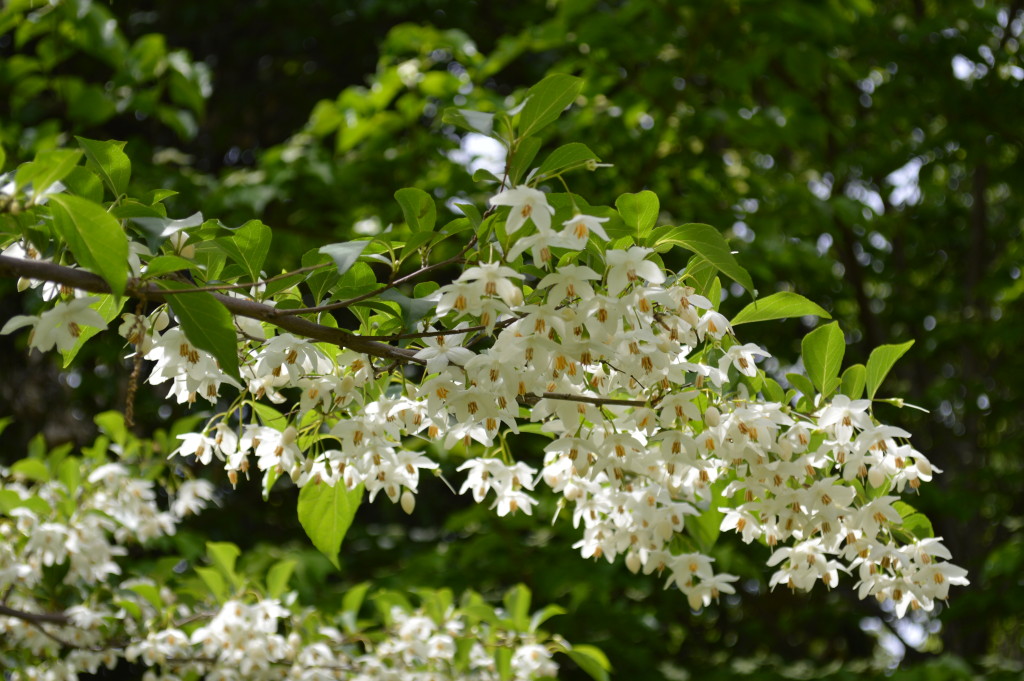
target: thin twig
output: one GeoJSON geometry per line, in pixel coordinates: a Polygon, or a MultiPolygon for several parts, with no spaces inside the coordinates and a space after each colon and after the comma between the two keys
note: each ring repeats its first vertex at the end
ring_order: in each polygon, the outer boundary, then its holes
{"type": "Polygon", "coordinates": [[[350,299],[313,307],[276,310],[275,315],[280,316],[291,316],[303,314],[309,314],[345,308],[364,300],[372,298],[388,290],[420,277],[430,272],[462,261],[463,256],[477,243],[474,235],[457,255],[435,264],[420,269],[408,275],[392,281],[377,289],[350,299]]]}
{"type": "Polygon", "coordinates": [[[185,293],[206,292],[214,292],[226,290],[234,290],[250,288],[268,284],[278,280],[306,272],[326,267],[334,263],[321,263],[316,265],[302,267],[295,270],[277,275],[268,279],[255,282],[211,285],[179,290],[172,290],[166,291],[167,294],[174,295],[185,293]]]}
{"type": "Polygon", "coordinates": [[[539,395],[532,393],[528,393],[522,397],[522,401],[528,405],[533,406],[542,399],[549,399],[579,402],[600,406],[611,406],[644,407],[649,406],[649,402],[645,400],[632,400],[598,397],[560,393],[545,392],[539,395]]]}

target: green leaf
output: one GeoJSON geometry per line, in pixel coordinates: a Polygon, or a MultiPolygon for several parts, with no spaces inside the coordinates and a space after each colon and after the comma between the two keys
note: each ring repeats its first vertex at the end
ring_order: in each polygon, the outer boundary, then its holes
{"type": "Polygon", "coordinates": [[[363,486],[361,485],[350,491],[340,482],[332,487],[322,482],[318,483],[310,482],[301,488],[298,503],[298,516],[300,523],[316,548],[327,557],[336,568],[341,570],[338,555],[342,541],[362,500],[363,486]]]}
{"type": "Polygon", "coordinates": [[[796,373],[786,373],[786,378],[790,384],[802,393],[806,397],[811,398],[815,394],[815,390],[814,386],[806,376],[796,373]]]}
{"type": "MultiPolygon", "coordinates": [[[[718,269],[700,255],[694,255],[689,258],[683,275],[680,279],[681,282],[693,287],[697,293],[706,297],[710,294],[713,282],[717,279],[718,269]]],[[[720,298],[709,300],[716,309],[720,305],[720,298]]]]}
{"type": "Polygon", "coordinates": [[[444,110],[442,114],[442,122],[446,124],[451,124],[469,131],[478,132],[490,136],[493,130],[495,114],[463,109],[458,109],[450,107],[444,110]]]}
{"type": "Polygon", "coordinates": [[[839,373],[846,347],[843,333],[836,321],[816,329],[807,334],[802,341],[802,355],[806,372],[815,387],[827,398],[840,384],[839,373]]]}
{"type": "Polygon", "coordinates": [[[626,193],[619,196],[616,200],[615,205],[625,224],[633,230],[637,243],[641,243],[654,227],[659,215],[660,205],[658,197],[654,192],[646,190],[638,193],[626,193]]]}
{"type": "Polygon", "coordinates": [[[131,221],[139,225],[151,237],[159,243],[168,237],[182,230],[202,225],[204,221],[202,212],[196,212],[190,216],[180,219],[173,219],[165,217],[131,217],[131,221]]]}
{"type": "Polygon", "coordinates": [[[176,255],[160,255],[149,261],[146,265],[145,277],[150,278],[176,271],[189,270],[198,266],[194,262],[176,255]]]}
{"type": "Polygon", "coordinates": [[[679,226],[667,226],[653,230],[646,240],[662,253],[669,246],[680,246],[701,256],[721,272],[743,286],[751,295],[755,294],[753,282],[747,270],[740,266],[732,254],[725,239],[717,229],[705,224],[692,223],[679,226]]]}
{"type": "Polygon", "coordinates": [[[685,530],[697,543],[703,553],[709,552],[714,546],[721,532],[720,527],[724,514],[718,509],[722,504],[722,492],[728,483],[725,478],[721,478],[710,486],[709,490],[711,496],[708,508],[696,516],[687,516],[685,520],[685,530]]]}
{"type": "Polygon", "coordinates": [[[363,582],[349,588],[345,593],[342,600],[342,622],[343,626],[347,632],[351,633],[357,630],[357,621],[358,615],[370,586],[370,582],[363,582]]]}
{"type": "Polygon", "coordinates": [[[127,590],[131,591],[140,596],[156,609],[161,610],[164,605],[163,600],[160,596],[159,588],[155,584],[147,583],[139,583],[127,587],[127,590]]]}
{"type": "Polygon", "coordinates": [[[754,301],[741,310],[730,322],[734,326],[741,324],[762,321],[808,316],[814,316],[831,319],[830,314],[818,305],[798,294],[786,291],[782,291],[754,301]]]}
{"type": "Polygon", "coordinates": [[[271,229],[258,220],[250,220],[234,231],[231,237],[216,239],[214,243],[245,270],[252,283],[260,280],[262,267],[269,252],[271,240],[271,229]]]}
{"type": "Polygon", "coordinates": [[[912,347],[915,341],[912,340],[902,344],[886,345],[879,346],[872,351],[867,362],[866,374],[867,399],[874,399],[876,392],[895,363],[901,357],[912,347]]]}
{"type": "MultiPolygon", "coordinates": [[[[168,295],[167,299],[187,338],[194,346],[210,353],[218,362],[222,370],[235,379],[239,381],[239,372],[237,352],[237,338],[231,313],[211,293],[199,291],[168,295]]],[[[186,291],[192,287],[180,281],[158,280],[158,284],[163,288],[174,291],[186,291]]]]}
{"type": "Polygon", "coordinates": [[[472,227],[474,229],[479,226],[482,221],[482,215],[479,210],[474,204],[468,203],[457,203],[456,205],[469,220],[472,227]]]}
{"type": "Polygon", "coordinates": [[[531,633],[535,633],[543,623],[553,617],[567,614],[567,610],[561,606],[550,604],[539,611],[535,612],[531,618],[528,631],[531,633]]]}
{"type": "Polygon", "coordinates": [[[56,149],[38,153],[34,161],[22,165],[18,170],[15,176],[16,187],[20,188],[30,183],[33,187],[32,202],[36,201],[55,183],[63,179],[69,174],[78,163],[82,156],[82,152],[78,150],[56,149]]]}
{"type": "Polygon", "coordinates": [[[847,368],[842,374],[840,392],[853,400],[860,399],[863,394],[865,386],[865,377],[866,373],[864,365],[860,364],[856,364],[847,368]]]}
{"type": "Polygon", "coordinates": [[[535,177],[538,181],[556,176],[570,170],[586,166],[590,162],[600,162],[600,158],[589,148],[581,143],[573,142],[559,147],[549,154],[539,167],[535,177]]]}
{"type": "Polygon", "coordinates": [[[608,681],[611,668],[610,662],[602,651],[594,646],[586,645],[576,645],[566,651],[567,655],[586,673],[596,681],[608,681]]]}
{"type": "Polygon", "coordinates": [[[786,402],[785,393],[777,381],[769,377],[766,377],[762,386],[764,395],[773,402],[784,403],[786,402]]]}
{"type": "Polygon", "coordinates": [[[62,482],[69,493],[74,496],[81,484],[82,476],[82,463],[79,457],[72,456],[61,462],[58,471],[58,479],[62,482]]]}
{"type": "Polygon", "coordinates": [[[925,539],[934,537],[934,529],[930,520],[923,514],[919,512],[912,506],[902,501],[897,501],[892,504],[893,509],[900,513],[903,519],[902,528],[918,539],[925,539]]]}
{"type": "Polygon", "coordinates": [[[231,595],[221,574],[216,568],[206,567],[196,567],[195,570],[217,600],[222,603],[228,600],[231,595]]]}
{"type": "Polygon", "coordinates": [[[103,184],[95,172],[83,166],[75,166],[71,171],[62,181],[70,193],[97,203],[101,203],[103,199],[103,184]]]}
{"type": "Polygon", "coordinates": [[[377,298],[399,304],[402,314],[403,325],[406,331],[411,331],[419,321],[428,316],[436,307],[436,301],[417,298],[410,298],[393,289],[388,289],[375,297],[377,298]]]}
{"type": "Polygon", "coordinates": [[[258,417],[261,425],[268,426],[280,431],[283,431],[289,426],[288,418],[269,405],[258,402],[248,401],[247,404],[251,407],[258,417]]]}
{"type": "Polygon", "coordinates": [[[39,482],[46,482],[50,480],[50,475],[49,471],[44,463],[37,459],[21,459],[13,464],[10,470],[13,475],[39,482]]]}
{"type": "Polygon", "coordinates": [[[123,150],[126,143],[119,141],[98,141],[76,136],[76,139],[85,152],[89,166],[95,168],[116,199],[126,192],[131,172],[131,162],[123,150]]]}
{"type": "Polygon", "coordinates": [[[352,241],[327,245],[320,248],[319,252],[329,256],[335,263],[339,275],[342,275],[349,270],[369,244],[369,241],[352,241]]]}
{"type": "Polygon", "coordinates": [[[267,595],[270,598],[279,598],[286,592],[288,583],[298,561],[291,559],[286,559],[278,562],[273,565],[268,572],[266,579],[267,595]]]}
{"type": "Polygon", "coordinates": [[[529,626],[529,611],[531,600],[531,592],[524,584],[517,584],[505,593],[503,600],[508,619],[515,630],[525,632],[529,626]]]}
{"type": "Polygon", "coordinates": [[[96,415],[93,419],[100,432],[109,437],[111,441],[123,447],[127,442],[129,435],[124,416],[121,412],[114,410],[109,410],[96,415]]]}
{"type": "Polygon", "coordinates": [[[401,207],[406,223],[412,232],[427,231],[433,231],[436,221],[436,206],[432,197],[426,192],[417,188],[403,188],[395,192],[394,197],[401,207]]]}
{"type": "Polygon", "coordinates": [[[207,542],[206,546],[207,550],[207,554],[213,564],[229,582],[233,585],[235,589],[240,589],[243,584],[242,578],[236,573],[235,568],[237,560],[241,553],[240,549],[234,543],[224,542],[207,542]]]}
{"type": "Polygon", "coordinates": [[[114,294],[123,296],[128,276],[128,238],[116,220],[97,204],[79,197],[66,195],[51,195],[49,199],[55,226],[66,241],[75,257],[81,265],[101,276],[109,285],[114,294]]]}
{"type": "Polygon", "coordinates": [[[534,134],[547,125],[555,121],[559,116],[576,98],[582,89],[583,81],[579,78],[565,74],[551,74],[528,90],[526,100],[520,113],[519,122],[519,136],[524,137],[534,134]]]}
{"type": "Polygon", "coordinates": [[[532,137],[528,137],[521,140],[512,156],[509,163],[509,185],[515,186],[521,183],[523,178],[526,174],[529,167],[535,158],[542,144],[540,138],[532,137]]]}
{"type": "MultiPolygon", "coordinates": [[[[91,304],[90,307],[98,311],[105,321],[109,323],[118,316],[126,300],[112,295],[99,295],[99,302],[91,304]]],[[[74,346],[68,350],[62,352],[63,367],[67,368],[87,341],[104,329],[94,327],[82,327],[74,346]]]]}

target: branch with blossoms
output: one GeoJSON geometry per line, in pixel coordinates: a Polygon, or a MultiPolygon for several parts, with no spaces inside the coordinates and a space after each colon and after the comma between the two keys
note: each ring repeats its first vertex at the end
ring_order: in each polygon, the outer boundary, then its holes
{"type": "MultiPolygon", "coordinates": [[[[585,559],[621,560],[630,571],[656,574],[699,610],[735,588],[736,576],[715,571],[715,546],[723,530],[768,547],[769,585],[809,591],[819,582],[832,589],[850,574],[860,597],[889,601],[900,617],[910,609],[930,610],[966,579],[924,517],[900,498],[941,472],[909,442],[909,432],[878,422],[873,407],[883,380],[910,344],[882,346],[863,364],[842,369],[846,338],[836,322],[820,325],[802,340],[805,374],[788,374],[785,387],[761,366],[770,350],[739,340],[742,324],[829,314],[795,292],[778,293],[753,301],[730,318],[720,309],[722,277],[754,293],[753,283],[721,233],[706,224],[658,225],[661,204],[652,192],[620,195],[612,206],[592,205],[573,193],[552,191],[542,183],[600,163],[589,147],[575,142],[554,150],[532,170],[515,153],[485,212],[465,203],[462,215],[439,227],[433,196],[412,187],[395,193],[405,219],[402,241],[333,243],[305,255],[306,270],[268,278],[261,274],[273,232],[255,221],[227,234],[218,224],[195,225],[191,235],[165,219],[141,224],[158,232],[143,244],[97,202],[56,190],[31,209],[34,226],[54,224],[54,231],[20,229],[7,246],[78,263],[82,270],[29,257],[0,256],[0,275],[16,276],[52,295],[45,282],[102,295],[60,301],[38,316],[18,316],[3,326],[3,334],[31,325],[30,347],[71,353],[116,317],[125,296],[157,305],[149,314],[125,313],[119,331],[150,364],[149,384],[170,384],[168,397],[189,405],[205,399],[215,412],[198,430],[180,435],[171,459],[223,470],[233,486],[258,475],[265,497],[283,476],[299,487],[298,517],[309,538],[334,564],[357,505],[384,497],[413,514],[421,478],[455,462],[465,477],[459,491],[503,515],[532,513],[545,496],[568,515],[582,536],[573,546],[585,559]],[[395,274],[416,254],[426,264],[440,243],[466,234],[455,254],[400,277],[395,274]],[[509,440],[526,429],[549,439],[541,455],[516,457],[509,440]],[[210,291],[222,278],[259,282],[249,299],[234,291],[210,291]],[[352,313],[352,329],[341,330],[329,312],[343,307],[352,313]],[[451,267],[460,270],[450,281],[409,283],[451,267]],[[391,275],[381,283],[368,263],[389,263],[391,275]],[[197,285],[173,274],[185,270],[197,285]],[[328,258],[334,268],[313,267],[328,258]]],[[[484,127],[512,151],[571,104],[581,84],[570,76],[554,76],[533,89],[521,112],[484,127]]],[[[187,650],[211,641],[171,629],[135,649],[151,665],[190,658],[187,650]]],[[[276,621],[286,616],[272,603],[253,617],[276,621]]],[[[260,650],[297,655],[268,638],[260,650]]],[[[485,119],[458,114],[471,129],[485,119]]]]}
{"type": "MultiPolygon", "coordinates": [[[[270,323],[282,329],[310,339],[328,343],[376,357],[406,362],[421,363],[406,349],[395,347],[337,329],[312,322],[306,319],[282,315],[275,308],[250,300],[214,293],[214,298],[234,315],[270,323]]],[[[107,294],[112,293],[109,284],[100,277],[90,272],[49,262],[0,255],[0,276],[40,280],[82,291],[107,294]]],[[[125,294],[131,297],[156,303],[165,302],[170,295],[179,295],[207,290],[201,287],[192,287],[171,291],[161,288],[157,283],[138,278],[127,279],[125,294]]]]}
{"type": "MultiPolygon", "coordinates": [[[[398,674],[433,673],[439,678],[472,678],[497,666],[496,658],[506,654],[518,679],[552,677],[560,667],[553,654],[571,651],[570,644],[539,629],[546,615],[538,613],[531,620],[499,622],[497,614],[482,622],[479,613],[494,610],[475,594],[465,595],[470,608],[444,607],[445,592],[422,590],[416,606],[392,593],[378,593],[379,617],[373,617],[363,605],[367,590],[353,589],[340,613],[317,612],[318,627],[307,626],[314,613],[286,588],[295,561],[279,561],[264,576],[237,572],[230,557],[239,553],[231,544],[208,543],[209,568],[203,566],[190,577],[172,572],[129,577],[126,546],[141,545],[152,554],[161,538],[173,535],[186,519],[217,503],[214,485],[204,480],[186,480],[171,495],[166,510],[158,506],[154,481],[137,476],[132,467],[73,456],[62,461],[78,468],[83,478],[73,489],[57,462],[36,473],[37,481],[26,485],[13,470],[0,468],[0,496],[24,503],[0,515],[0,532],[5,538],[0,560],[4,597],[0,609],[1,654],[11,678],[65,677],[115,668],[121,661],[137,663],[158,674],[196,674],[210,678],[238,678],[270,673],[301,678],[324,673],[365,674],[385,667],[398,674]],[[65,609],[56,613],[43,610],[60,588],[65,609]],[[58,586],[43,578],[43,567],[61,575],[58,586]],[[470,659],[456,654],[461,647],[473,649],[470,659]],[[45,509],[31,499],[47,499],[54,505],[45,509]],[[440,621],[427,611],[444,613],[440,621]],[[188,587],[172,593],[169,586],[188,587]],[[73,498],[78,506],[61,503],[73,498]]],[[[522,602],[528,611],[529,592],[521,586],[510,592],[505,602],[522,602]]]]}

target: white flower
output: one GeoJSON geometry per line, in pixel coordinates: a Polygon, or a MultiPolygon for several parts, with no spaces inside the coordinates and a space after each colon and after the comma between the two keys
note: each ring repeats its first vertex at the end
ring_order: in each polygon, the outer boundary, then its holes
{"type": "Polygon", "coordinates": [[[506,232],[510,235],[516,232],[528,219],[533,221],[539,230],[546,232],[550,230],[551,218],[555,211],[548,203],[544,192],[521,184],[515,188],[506,190],[489,199],[492,206],[508,206],[512,208],[506,223],[506,232]]]}
{"type": "Polygon", "coordinates": [[[758,345],[751,343],[743,345],[733,345],[718,362],[719,369],[723,374],[727,373],[730,363],[742,374],[749,377],[754,377],[756,374],[756,369],[754,355],[760,356],[769,357],[769,353],[763,350],[758,345]]]}
{"type": "Polygon", "coordinates": [[[508,305],[516,305],[522,302],[523,297],[522,292],[509,278],[523,279],[524,275],[517,272],[513,269],[496,262],[492,263],[482,263],[468,269],[458,277],[457,282],[474,282],[482,286],[483,290],[477,292],[477,298],[482,295],[493,296],[499,296],[508,305]]]}
{"type": "Polygon", "coordinates": [[[89,306],[100,301],[94,297],[76,298],[69,302],[58,302],[52,309],[42,313],[39,317],[33,316],[16,316],[9,320],[0,330],[0,334],[7,334],[26,325],[34,327],[29,342],[29,346],[45,352],[56,346],[59,351],[64,352],[74,347],[82,331],[82,325],[103,329],[107,324],[99,312],[89,306]]]}
{"type": "Polygon", "coordinates": [[[422,339],[425,347],[417,352],[414,357],[425,361],[428,374],[439,372],[450,364],[462,365],[476,355],[474,352],[460,345],[466,334],[457,334],[448,336],[427,337],[422,339]]]}
{"type": "Polygon", "coordinates": [[[664,272],[656,263],[645,259],[654,250],[635,246],[626,251],[620,250],[609,250],[605,255],[608,268],[607,275],[608,291],[609,295],[617,295],[630,284],[637,281],[641,277],[656,285],[663,283],[666,277],[664,272]]]}
{"type": "Polygon", "coordinates": [[[563,233],[569,248],[576,250],[581,250],[586,247],[591,231],[606,242],[609,238],[601,225],[610,219],[580,214],[576,214],[570,219],[562,223],[567,228],[563,233]]]}
{"type": "Polygon", "coordinates": [[[574,298],[579,297],[587,301],[595,294],[588,280],[600,280],[600,275],[590,268],[585,266],[569,265],[559,268],[554,272],[545,276],[537,285],[538,289],[551,287],[548,297],[549,302],[558,303],[567,298],[574,298]]]}

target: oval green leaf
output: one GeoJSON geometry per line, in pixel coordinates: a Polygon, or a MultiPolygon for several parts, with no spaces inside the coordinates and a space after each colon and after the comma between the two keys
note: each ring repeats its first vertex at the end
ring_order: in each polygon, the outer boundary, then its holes
{"type": "MultiPolygon", "coordinates": [[[[235,379],[239,380],[236,333],[231,313],[210,293],[200,291],[169,294],[167,299],[185,334],[189,341],[198,348],[209,352],[219,363],[222,370],[235,379]]],[[[174,291],[187,291],[192,287],[182,282],[159,280],[159,286],[174,291]]]]}
{"type": "Polygon", "coordinates": [[[56,194],[49,197],[51,210],[56,228],[67,242],[79,264],[101,276],[117,296],[123,295],[128,277],[128,238],[118,222],[99,205],[80,197],[56,194]]]}
{"type": "Polygon", "coordinates": [[[845,338],[837,322],[820,327],[807,334],[801,344],[805,370],[812,383],[823,395],[828,396],[840,385],[839,373],[845,351],[845,338]]]}
{"type": "Polygon", "coordinates": [[[660,246],[680,246],[697,254],[721,272],[741,285],[753,296],[755,291],[749,272],[738,263],[732,253],[726,240],[717,229],[705,224],[692,223],[679,226],[668,226],[653,230],[645,240],[656,249],[660,246]]]}
{"type": "Polygon", "coordinates": [[[886,345],[879,346],[872,351],[867,362],[866,373],[866,383],[868,399],[874,399],[876,392],[895,363],[901,357],[912,347],[915,341],[912,340],[902,344],[886,345]]]}
{"type": "Polygon", "coordinates": [[[801,295],[791,292],[783,291],[756,300],[745,307],[731,320],[731,324],[735,326],[740,324],[807,316],[813,316],[831,319],[830,313],[801,295]]]}
{"type": "Polygon", "coordinates": [[[559,116],[576,98],[582,89],[583,81],[579,78],[566,74],[551,74],[528,90],[527,97],[520,114],[519,125],[519,136],[524,137],[534,134],[547,125],[555,121],[559,116]]]}
{"type": "Polygon", "coordinates": [[[334,566],[340,570],[340,564],[338,555],[342,541],[350,526],[362,499],[363,489],[362,484],[350,492],[341,481],[332,487],[322,482],[318,484],[310,482],[301,488],[298,503],[298,520],[316,548],[327,557],[334,566]]]}

